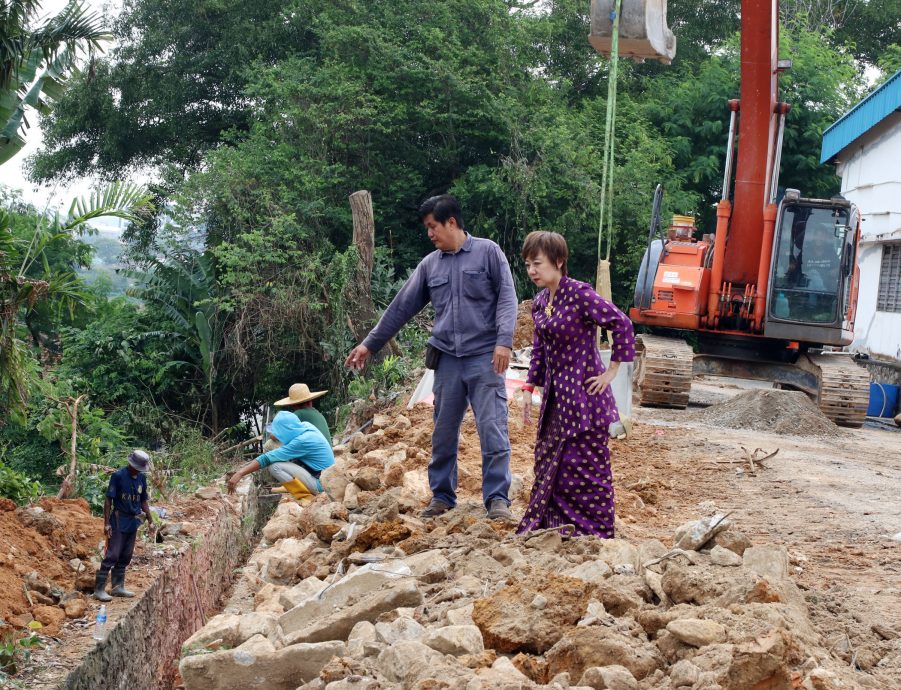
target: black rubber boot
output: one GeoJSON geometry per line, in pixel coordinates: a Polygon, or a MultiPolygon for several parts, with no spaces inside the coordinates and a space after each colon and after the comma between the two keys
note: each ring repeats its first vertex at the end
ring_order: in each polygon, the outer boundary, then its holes
{"type": "Polygon", "coordinates": [[[98,570],[96,574],[95,586],[93,594],[94,598],[103,602],[108,602],[112,600],[112,597],[106,593],[105,589],[109,572],[107,571],[98,570]]]}
{"type": "Polygon", "coordinates": [[[134,597],[135,593],[125,589],[125,572],[121,571],[113,570],[111,583],[112,587],[110,594],[115,597],[134,597]]]}

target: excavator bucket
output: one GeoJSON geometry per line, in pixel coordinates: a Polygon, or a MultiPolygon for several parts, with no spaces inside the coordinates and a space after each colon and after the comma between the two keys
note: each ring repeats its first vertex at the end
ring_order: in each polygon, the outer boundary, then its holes
{"type": "MultiPolygon", "coordinates": [[[[637,60],[658,60],[668,65],[676,55],[676,38],[667,25],[666,15],[667,5],[666,0],[621,0],[621,11],[618,50],[619,55],[637,60]]],[[[591,0],[589,41],[596,51],[607,56],[611,55],[612,45],[612,29],[613,25],[611,14],[615,6],[615,0],[591,0]]]]}

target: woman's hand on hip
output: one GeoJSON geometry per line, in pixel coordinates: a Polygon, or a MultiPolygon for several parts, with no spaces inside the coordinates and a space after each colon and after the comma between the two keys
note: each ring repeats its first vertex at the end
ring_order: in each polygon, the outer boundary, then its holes
{"type": "Polygon", "coordinates": [[[601,393],[608,388],[612,381],[615,377],[616,373],[615,369],[610,369],[599,375],[585,380],[586,389],[589,395],[596,395],[601,393]]]}

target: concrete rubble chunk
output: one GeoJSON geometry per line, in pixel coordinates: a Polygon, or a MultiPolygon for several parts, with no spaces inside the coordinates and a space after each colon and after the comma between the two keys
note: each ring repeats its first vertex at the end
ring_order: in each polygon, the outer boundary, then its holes
{"type": "Polygon", "coordinates": [[[602,667],[591,667],[585,670],[578,685],[590,687],[596,690],[638,690],[638,682],[629,670],[622,666],[614,664],[602,667]]]}
{"type": "Polygon", "coordinates": [[[410,570],[403,562],[391,561],[382,563],[364,565],[332,585],[314,602],[304,602],[308,605],[293,607],[280,618],[279,623],[286,633],[293,632],[309,622],[312,611],[321,607],[322,611],[330,611],[342,608],[371,592],[376,591],[385,586],[395,584],[413,575],[410,570]]]}
{"type": "Polygon", "coordinates": [[[726,642],[727,634],[726,628],[722,625],[713,621],[697,619],[676,619],[667,624],[666,629],[681,642],[700,648],[708,645],[726,642]]]}
{"type": "Polygon", "coordinates": [[[711,564],[726,567],[734,567],[743,565],[743,558],[733,551],[716,544],[711,551],[711,564]]]}
{"type": "Polygon", "coordinates": [[[367,464],[371,467],[383,467],[392,462],[405,462],[407,454],[406,449],[398,448],[377,448],[366,453],[363,457],[363,462],[367,464]]]}
{"type": "Polygon", "coordinates": [[[698,550],[718,534],[730,528],[731,524],[724,514],[716,514],[702,519],[685,523],[676,529],[674,537],[674,547],[686,550],[698,550]]]}
{"type": "Polygon", "coordinates": [[[284,612],[284,608],[279,601],[280,594],[288,588],[286,586],[269,583],[264,583],[254,595],[254,608],[257,612],[264,613],[268,612],[273,613],[280,614],[284,612]]]}
{"type": "Polygon", "coordinates": [[[506,657],[500,655],[489,669],[478,669],[477,674],[477,683],[472,683],[467,686],[467,690],[475,689],[502,688],[508,690],[534,687],[534,683],[526,676],[506,657]]]}
{"type": "Polygon", "coordinates": [[[389,623],[385,622],[379,622],[375,624],[375,637],[376,641],[389,645],[405,640],[421,641],[426,632],[424,627],[421,624],[409,617],[402,616],[389,623]]]}
{"type": "Polygon", "coordinates": [[[674,688],[685,687],[691,687],[697,682],[701,671],[691,661],[683,659],[679,661],[671,667],[669,675],[671,684],[674,688]]]}
{"type": "Polygon", "coordinates": [[[640,566],[638,549],[630,542],[624,539],[607,539],[600,543],[597,558],[603,561],[609,565],[611,569],[616,569],[617,566],[629,565],[637,572],[640,566]]]}
{"type": "Polygon", "coordinates": [[[269,638],[262,634],[255,634],[239,645],[236,649],[255,655],[264,653],[268,653],[276,651],[275,647],[269,639],[269,638]]]}
{"type": "Polygon", "coordinates": [[[342,501],[346,487],[350,482],[346,474],[347,463],[345,459],[336,456],[335,464],[323,470],[320,476],[320,481],[324,490],[328,497],[335,501],[342,501]]]}
{"type": "Polygon", "coordinates": [[[783,546],[773,545],[752,546],[745,550],[743,556],[743,563],[744,567],[773,582],[777,582],[788,578],[789,570],[789,558],[787,550],[783,546]]]}
{"type": "Polygon", "coordinates": [[[665,665],[666,661],[655,646],[638,638],[627,635],[605,626],[575,627],[566,633],[545,655],[548,665],[548,674],[552,676],[564,671],[569,672],[572,677],[581,677],[587,669],[593,666],[619,665],[625,667],[636,679],[641,680],[665,665]]]}
{"type": "Polygon", "coordinates": [[[235,614],[221,613],[212,618],[183,643],[183,649],[188,650],[203,648],[218,640],[231,647],[236,646],[236,640],[241,617],[235,614]]]}
{"type": "Polygon", "coordinates": [[[716,535],[713,542],[715,544],[731,551],[741,556],[747,548],[752,545],[748,537],[738,530],[731,528],[716,535]]]}
{"type": "Polygon", "coordinates": [[[426,645],[442,653],[457,656],[465,654],[479,654],[485,650],[481,631],[474,625],[460,625],[440,628],[429,631],[422,640],[426,645]]]}
{"type": "Polygon", "coordinates": [[[507,585],[494,594],[475,601],[472,618],[482,633],[486,646],[502,653],[512,653],[520,651],[536,654],[543,653],[556,643],[565,633],[567,628],[574,626],[582,618],[595,586],[582,580],[547,573],[541,580],[528,579],[507,585]],[[544,609],[534,609],[531,604],[539,593],[549,602],[544,609]]]}
{"type": "Polygon", "coordinates": [[[450,563],[446,557],[438,550],[430,550],[415,554],[404,559],[414,576],[422,582],[427,583],[434,583],[439,582],[447,578],[451,568],[450,563]]]}
{"type": "Polygon", "coordinates": [[[596,600],[592,599],[588,603],[585,614],[582,619],[578,622],[577,626],[585,626],[594,625],[602,622],[606,619],[608,615],[603,604],[596,600]]]}
{"type": "Polygon", "coordinates": [[[613,571],[605,561],[599,560],[588,561],[567,570],[562,573],[563,575],[580,579],[589,582],[600,582],[611,575],[613,571]]]}
{"type": "Polygon", "coordinates": [[[280,502],[277,507],[275,513],[263,528],[262,532],[264,538],[268,543],[273,544],[281,539],[290,538],[299,538],[303,536],[301,532],[301,516],[304,509],[293,500],[280,502]]]}
{"type": "Polygon", "coordinates": [[[322,595],[311,598],[282,615],[279,620],[287,644],[331,640],[345,640],[356,623],[364,620],[372,622],[381,614],[405,606],[417,606],[422,603],[423,597],[414,580],[410,576],[409,568],[401,562],[385,562],[377,565],[383,570],[374,570],[370,565],[364,566],[325,591],[322,595]]]}
{"type": "Polygon", "coordinates": [[[402,641],[387,648],[379,654],[377,661],[378,666],[382,673],[389,681],[403,683],[405,687],[412,687],[415,682],[421,679],[431,677],[437,668],[443,664],[443,655],[420,642],[412,641],[402,641]]]}
{"type": "Polygon", "coordinates": [[[373,416],[372,422],[372,429],[375,430],[381,429],[385,429],[391,426],[392,420],[390,416],[386,414],[382,413],[378,413],[373,416]]]}
{"type": "Polygon", "coordinates": [[[325,664],[334,656],[344,656],[346,649],[344,643],[331,641],[315,644],[299,644],[272,651],[263,648],[263,641],[256,641],[247,648],[240,648],[184,657],[178,666],[186,690],[294,690],[299,685],[316,678],[325,664]]]}
{"type": "Polygon", "coordinates": [[[445,615],[448,625],[472,625],[474,624],[472,616],[474,605],[471,603],[465,606],[448,610],[445,615]]]}
{"type": "Polygon", "coordinates": [[[260,576],[265,581],[277,584],[288,584],[294,581],[297,570],[315,546],[317,540],[308,538],[303,539],[289,538],[279,540],[275,545],[255,555],[254,559],[260,566],[260,576]]]}
{"type": "Polygon", "coordinates": [[[318,594],[327,587],[326,583],[313,575],[303,580],[293,587],[283,590],[279,596],[279,603],[283,606],[285,611],[289,610],[297,606],[307,599],[318,594]]]}
{"type": "Polygon", "coordinates": [[[365,491],[375,491],[381,487],[381,480],[377,471],[371,467],[364,467],[357,472],[353,479],[354,483],[361,489],[365,491]]]}
{"type": "Polygon", "coordinates": [[[418,503],[427,504],[431,497],[431,491],[426,470],[413,470],[405,473],[402,485],[402,497],[418,503]]]}

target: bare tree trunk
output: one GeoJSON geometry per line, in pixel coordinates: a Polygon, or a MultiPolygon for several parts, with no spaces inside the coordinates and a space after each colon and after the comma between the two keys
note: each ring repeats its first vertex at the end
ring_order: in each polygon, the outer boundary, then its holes
{"type": "MultiPolygon", "coordinates": [[[[375,324],[377,312],[371,293],[371,280],[374,263],[374,217],[371,194],[364,189],[350,194],[349,199],[353,220],[353,241],[358,253],[358,262],[350,292],[349,324],[357,342],[361,342],[375,324]]],[[[401,352],[395,341],[391,339],[388,344],[391,353],[396,355],[401,352]]]]}
{"type": "Polygon", "coordinates": [[[81,395],[74,399],[70,397],[61,402],[64,406],[70,418],[71,424],[70,451],[69,450],[70,462],[69,473],[62,483],[57,497],[63,499],[73,497],[76,492],[77,470],[77,439],[78,407],[80,403],[87,395],[81,395]]]}

